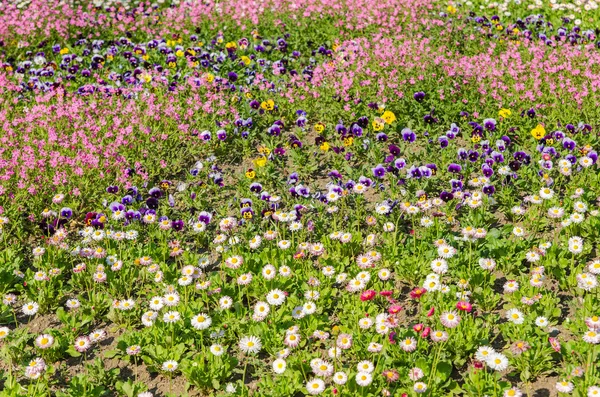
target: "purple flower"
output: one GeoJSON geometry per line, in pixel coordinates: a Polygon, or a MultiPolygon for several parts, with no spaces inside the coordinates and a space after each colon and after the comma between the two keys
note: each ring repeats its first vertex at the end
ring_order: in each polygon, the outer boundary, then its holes
{"type": "Polygon", "coordinates": [[[563,139],[562,144],[564,148],[570,151],[572,151],[574,150],[576,146],[576,142],[571,139],[567,137],[563,139]]]}
{"type": "Polygon", "coordinates": [[[484,119],[483,122],[484,127],[489,131],[494,131],[496,128],[496,121],[495,119],[487,118],[489,119],[484,119]]]}
{"type": "Polygon", "coordinates": [[[210,223],[212,219],[212,215],[209,213],[205,211],[201,211],[198,217],[198,221],[208,224],[210,223]]]}
{"type": "Polygon", "coordinates": [[[394,161],[394,165],[398,170],[402,169],[406,166],[406,162],[404,158],[399,158],[394,161]]]}
{"type": "Polygon", "coordinates": [[[414,142],[416,139],[416,135],[413,131],[408,128],[404,128],[401,132],[403,140],[410,143],[414,142]]]}
{"type": "Polygon", "coordinates": [[[423,101],[425,97],[425,93],[421,91],[414,93],[413,97],[417,102],[421,102],[423,101]]]}
{"type": "Polygon", "coordinates": [[[224,130],[221,130],[217,131],[217,138],[222,141],[225,141],[227,137],[226,131],[224,130]]]}
{"type": "Polygon", "coordinates": [[[380,164],[373,168],[372,171],[374,176],[378,178],[382,178],[384,177],[386,172],[384,167],[382,167],[384,166],[380,164]]]}
{"type": "Polygon", "coordinates": [[[109,186],[106,188],[106,192],[111,194],[115,194],[118,193],[119,189],[119,187],[117,186],[109,186]]]}
{"type": "Polygon", "coordinates": [[[68,207],[63,207],[60,212],[60,216],[63,218],[69,219],[72,217],[73,213],[72,209],[71,209],[68,207]]]}
{"type": "Polygon", "coordinates": [[[454,163],[452,163],[448,165],[448,172],[451,173],[459,173],[463,170],[462,169],[461,165],[454,163]]]}
{"type": "Polygon", "coordinates": [[[388,147],[388,149],[391,155],[396,156],[398,156],[400,153],[400,149],[398,146],[391,144],[388,147]]]}
{"type": "Polygon", "coordinates": [[[171,223],[172,228],[177,231],[179,231],[183,230],[184,226],[184,224],[183,220],[173,220],[171,223]]]}
{"type": "Polygon", "coordinates": [[[445,202],[447,202],[453,199],[454,197],[452,193],[444,191],[443,190],[440,194],[440,199],[441,199],[445,202]]]}
{"type": "Polygon", "coordinates": [[[441,136],[438,138],[438,142],[439,142],[441,148],[445,148],[448,147],[449,143],[448,137],[446,136],[441,136]]]}
{"type": "Polygon", "coordinates": [[[494,194],[495,192],[495,188],[493,185],[487,184],[485,185],[484,185],[482,189],[483,193],[488,195],[490,196],[494,194]]]}
{"type": "Polygon", "coordinates": [[[388,137],[385,133],[381,132],[376,135],[376,139],[381,142],[383,142],[387,141],[388,137]]]}

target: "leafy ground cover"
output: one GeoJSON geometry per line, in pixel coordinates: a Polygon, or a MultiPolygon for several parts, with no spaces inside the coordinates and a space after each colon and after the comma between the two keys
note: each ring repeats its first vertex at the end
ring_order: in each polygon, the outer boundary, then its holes
{"type": "Polygon", "coordinates": [[[600,95],[600,14],[596,1],[560,2],[399,0],[310,0],[146,2],[32,0],[0,3],[0,389],[0,396],[365,396],[600,396],[600,297],[599,293],[600,181],[597,155],[600,95]]]}

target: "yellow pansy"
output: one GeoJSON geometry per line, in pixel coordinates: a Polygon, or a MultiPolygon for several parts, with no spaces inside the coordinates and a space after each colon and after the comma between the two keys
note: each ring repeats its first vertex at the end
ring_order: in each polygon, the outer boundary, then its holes
{"type": "Polygon", "coordinates": [[[384,120],[380,118],[377,118],[373,120],[372,125],[374,130],[376,131],[380,131],[384,129],[385,122],[384,120]]]}
{"type": "Polygon", "coordinates": [[[503,118],[507,118],[511,116],[512,112],[509,109],[503,108],[498,112],[499,116],[503,118]]]}
{"type": "Polygon", "coordinates": [[[261,108],[268,111],[272,111],[274,108],[274,101],[270,99],[266,101],[263,101],[261,104],[261,108]]]}
{"type": "Polygon", "coordinates": [[[546,131],[543,125],[539,124],[533,129],[532,128],[531,134],[536,140],[540,140],[541,139],[545,136],[546,132],[546,131]]]}
{"type": "Polygon", "coordinates": [[[263,167],[265,166],[267,162],[267,158],[264,156],[261,157],[253,161],[256,166],[259,167],[263,167]]]}
{"type": "Polygon", "coordinates": [[[391,124],[392,122],[396,121],[396,117],[394,113],[390,111],[385,111],[382,116],[382,117],[387,124],[391,124]]]}

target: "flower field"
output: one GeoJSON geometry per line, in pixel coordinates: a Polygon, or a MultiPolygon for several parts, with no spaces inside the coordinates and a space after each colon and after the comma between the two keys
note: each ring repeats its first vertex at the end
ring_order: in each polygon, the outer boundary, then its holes
{"type": "Polygon", "coordinates": [[[594,0],[471,0],[256,0],[63,1],[21,0],[0,2],[0,390],[0,396],[100,397],[105,396],[344,396],[486,396],[491,397],[600,396],[600,253],[600,179],[597,154],[600,134],[600,9],[594,0]]]}

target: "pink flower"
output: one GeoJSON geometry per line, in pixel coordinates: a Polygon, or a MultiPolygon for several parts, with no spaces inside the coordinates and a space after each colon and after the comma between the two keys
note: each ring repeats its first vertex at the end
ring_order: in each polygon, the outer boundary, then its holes
{"type": "Polygon", "coordinates": [[[549,341],[552,347],[556,352],[560,352],[561,348],[561,345],[558,339],[553,337],[549,337],[549,341]]]}
{"type": "Polygon", "coordinates": [[[377,294],[376,291],[372,290],[365,290],[360,296],[361,301],[367,301],[371,300],[376,297],[377,294]]]}

